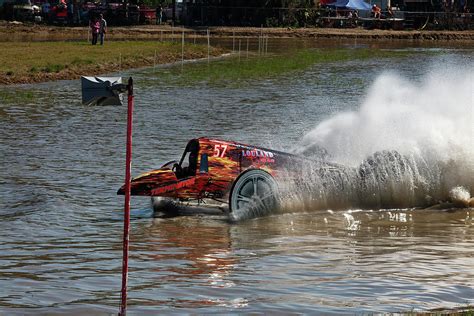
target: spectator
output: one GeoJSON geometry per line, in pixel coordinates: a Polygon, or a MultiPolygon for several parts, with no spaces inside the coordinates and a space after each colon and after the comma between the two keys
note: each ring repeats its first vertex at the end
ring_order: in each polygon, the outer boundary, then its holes
{"type": "Polygon", "coordinates": [[[99,25],[99,31],[100,41],[100,45],[103,45],[104,41],[105,34],[107,30],[107,23],[105,19],[103,18],[103,14],[100,14],[99,25]]]}
{"type": "Polygon", "coordinates": [[[163,13],[163,9],[161,5],[161,3],[156,9],[156,23],[157,25],[161,25],[162,21],[163,13]]]}
{"type": "Polygon", "coordinates": [[[381,10],[375,3],[372,7],[372,13],[373,17],[377,19],[377,18],[380,19],[381,17],[381,10]]]}
{"type": "Polygon", "coordinates": [[[50,4],[48,0],[47,0],[42,4],[41,9],[42,7],[42,14],[45,21],[47,21],[49,17],[50,8],[50,4]]]}
{"type": "Polygon", "coordinates": [[[91,31],[92,35],[92,45],[96,45],[100,28],[100,24],[99,20],[95,17],[91,19],[90,24],[91,31]]]}

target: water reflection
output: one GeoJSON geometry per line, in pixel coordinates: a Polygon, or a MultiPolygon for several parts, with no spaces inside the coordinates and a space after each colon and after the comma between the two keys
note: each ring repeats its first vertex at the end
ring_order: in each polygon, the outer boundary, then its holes
{"type": "MultiPolygon", "coordinates": [[[[230,288],[236,285],[228,277],[240,260],[232,251],[232,242],[229,231],[229,226],[223,221],[219,220],[215,222],[204,219],[188,217],[179,217],[171,219],[153,219],[151,223],[141,226],[139,230],[134,231],[134,239],[138,241],[132,244],[131,252],[135,254],[136,265],[141,267],[146,266],[146,274],[151,276],[146,284],[139,285],[136,289],[142,291],[153,291],[160,287],[160,296],[163,296],[163,292],[168,293],[168,285],[196,283],[198,288],[191,293],[175,293],[171,291],[170,301],[162,302],[164,304],[180,307],[194,308],[198,307],[224,304],[233,305],[237,303],[228,299],[213,300],[209,298],[199,299],[195,292],[201,288],[202,296],[211,296],[207,294],[222,288],[230,288]],[[188,296],[194,299],[177,299],[188,296]]],[[[237,304],[244,304],[240,300],[237,304]]]]}
{"type": "MultiPolygon", "coordinates": [[[[295,280],[291,285],[286,284],[281,290],[293,293],[301,286],[331,298],[329,305],[334,307],[351,306],[358,310],[365,310],[365,305],[376,306],[378,311],[407,311],[413,308],[428,308],[433,302],[453,306],[465,303],[473,293],[471,268],[474,263],[471,257],[472,251],[465,249],[459,251],[469,243],[473,230],[470,210],[443,211],[408,210],[404,211],[393,210],[389,211],[354,211],[298,213],[276,216],[267,221],[260,220],[254,221],[254,226],[260,226],[257,230],[267,232],[274,231],[273,235],[266,235],[259,260],[273,277],[284,274],[286,280],[295,280]],[[290,269],[280,270],[284,260],[290,269]],[[350,292],[340,292],[341,287],[350,292]]],[[[255,249],[258,242],[244,244],[245,248],[255,249]]]]}
{"type": "MultiPolygon", "coordinates": [[[[199,277],[203,275],[211,276],[215,276],[219,273],[225,274],[229,270],[238,262],[235,258],[228,257],[231,249],[231,242],[229,234],[229,227],[223,223],[219,225],[208,225],[205,221],[200,224],[195,222],[191,227],[185,220],[178,218],[174,220],[168,220],[154,219],[151,225],[145,229],[146,240],[135,249],[140,252],[143,251],[150,253],[150,257],[145,260],[153,260],[160,261],[160,264],[166,261],[172,261],[177,260],[186,262],[186,268],[181,268],[173,266],[169,268],[171,278],[175,277],[199,277]],[[177,251],[170,251],[170,249],[180,249],[177,251]]],[[[156,271],[164,271],[163,267],[157,267],[156,271]]]]}

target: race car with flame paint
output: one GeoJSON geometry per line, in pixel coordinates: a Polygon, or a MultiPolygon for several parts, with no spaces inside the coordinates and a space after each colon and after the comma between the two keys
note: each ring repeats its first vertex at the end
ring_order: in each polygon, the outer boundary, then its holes
{"type": "MultiPolygon", "coordinates": [[[[209,199],[229,205],[227,209],[231,220],[237,220],[243,217],[242,213],[264,214],[273,209],[278,208],[279,200],[279,180],[288,177],[298,177],[297,166],[305,159],[295,155],[260,147],[242,144],[237,142],[206,138],[197,138],[189,141],[180,160],[168,162],[158,169],[140,175],[131,180],[131,195],[140,196],[162,197],[176,201],[202,201],[209,199]]],[[[124,194],[124,185],[118,190],[118,194],[124,194]]]]}
{"type": "MultiPolygon", "coordinates": [[[[237,218],[236,213],[249,208],[269,209],[277,207],[278,200],[277,193],[277,183],[275,178],[288,162],[292,155],[268,149],[241,144],[236,142],[205,138],[198,138],[189,141],[180,160],[168,162],[158,169],[140,175],[131,181],[131,194],[138,196],[158,196],[183,201],[211,199],[220,202],[228,202],[230,212],[233,218],[237,218]]],[[[124,194],[124,185],[118,190],[118,194],[124,194]]]]}

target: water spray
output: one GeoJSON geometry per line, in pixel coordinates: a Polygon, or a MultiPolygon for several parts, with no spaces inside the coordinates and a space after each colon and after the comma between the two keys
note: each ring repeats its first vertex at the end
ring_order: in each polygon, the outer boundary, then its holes
{"type": "MultiPolygon", "coordinates": [[[[341,113],[320,123],[310,132],[304,136],[294,153],[321,158],[347,166],[342,172],[322,174],[308,168],[305,172],[305,182],[303,187],[309,195],[304,198],[297,192],[292,193],[296,200],[308,202],[314,208],[349,208],[353,207],[380,208],[426,207],[446,201],[467,207],[474,190],[474,167],[472,81],[474,70],[468,68],[466,76],[459,76],[459,71],[431,73],[419,82],[411,82],[392,73],[386,73],[379,76],[369,91],[362,105],[357,111],[341,113]]],[[[295,191],[301,190],[301,184],[292,184],[295,191]]]]}

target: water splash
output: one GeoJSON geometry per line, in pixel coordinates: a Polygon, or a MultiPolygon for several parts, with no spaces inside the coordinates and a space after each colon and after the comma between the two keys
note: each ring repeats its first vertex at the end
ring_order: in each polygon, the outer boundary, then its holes
{"type": "Polygon", "coordinates": [[[450,199],[454,204],[459,206],[460,207],[469,207],[472,202],[471,201],[471,196],[469,192],[468,192],[466,188],[459,186],[450,190],[449,195],[450,199]]]}
{"type": "Polygon", "coordinates": [[[399,208],[431,205],[454,198],[461,187],[469,196],[473,195],[474,185],[474,69],[456,69],[449,72],[433,72],[418,82],[409,81],[392,73],[386,73],[380,76],[370,89],[362,105],[357,111],[341,113],[321,123],[305,136],[297,147],[296,153],[327,159],[346,166],[337,171],[331,170],[322,172],[320,167],[308,167],[305,171],[305,190],[301,190],[301,184],[291,194],[294,201],[320,208],[354,207],[375,208],[399,208]],[[303,199],[299,194],[307,194],[303,199]],[[299,190],[307,193],[294,193],[299,190]]]}

